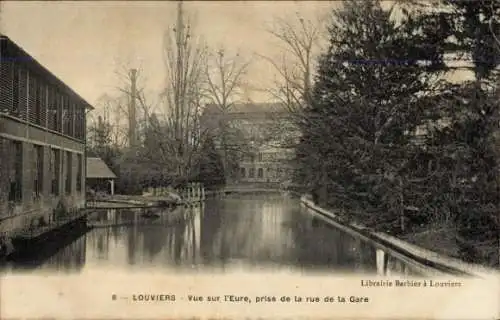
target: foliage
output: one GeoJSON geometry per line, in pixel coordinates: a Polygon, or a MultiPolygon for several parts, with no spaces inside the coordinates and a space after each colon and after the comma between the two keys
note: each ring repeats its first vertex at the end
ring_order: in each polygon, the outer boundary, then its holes
{"type": "Polygon", "coordinates": [[[329,51],[321,58],[312,105],[306,109],[306,116],[303,122],[303,140],[298,153],[303,166],[307,171],[304,176],[312,176],[312,192],[318,193],[319,200],[327,204],[353,211],[367,212],[368,217],[376,217],[378,226],[387,226],[380,221],[392,222],[390,218],[399,216],[404,206],[401,200],[408,169],[408,158],[412,155],[413,133],[425,118],[426,104],[417,98],[430,90],[435,79],[436,66],[442,64],[442,47],[428,45],[427,33],[419,32],[419,26],[409,14],[398,25],[391,17],[392,11],[382,9],[378,1],[349,1],[342,10],[334,12],[334,22],[329,30],[331,36],[329,51]],[[423,59],[429,62],[424,68],[418,65],[423,59]]]}
{"type": "Polygon", "coordinates": [[[495,69],[500,63],[500,43],[497,38],[500,31],[500,2],[486,0],[473,3],[469,1],[443,1],[445,12],[439,14],[449,27],[455,37],[448,40],[447,46],[453,50],[457,56],[469,57],[472,63],[470,67],[475,79],[458,85],[446,84],[441,88],[439,97],[441,102],[435,112],[441,117],[448,120],[449,125],[444,128],[436,128],[427,139],[426,144],[430,146],[427,151],[434,159],[435,163],[446,164],[441,168],[443,179],[427,182],[440,194],[429,202],[437,204],[437,199],[441,200],[441,207],[445,207],[454,220],[457,228],[457,241],[462,251],[462,258],[473,261],[485,261],[491,263],[500,263],[499,251],[485,249],[498,247],[500,243],[498,238],[500,234],[500,209],[499,152],[500,146],[498,138],[500,120],[499,113],[500,105],[499,98],[499,73],[495,69]],[[448,179],[443,176],[447,173],[448,179]]]}
{"type": "MultiPolygon", "coordinates": [[[[154,111],[154,105],[147,101],[143,88],[137,84],[140,73],[140,69],[132,79],[128,68],[119,75],[123,83],[119,89],[123,96],[113,101],[107,100],[103,106],[105,113],[110,111],[110,106],[119,106],[112,111],[117,118],[120,110],[130,122],[140,121],[138,130],[135,134],[137,143],[128,143],[128,146],[119,145],[114,137],[118,128],[110,124],[109,117],[101,118],[98,123],[89,125],[89,152],[102,158],[115,172],[118,176],[116,183],[116,193],[141,193],[144,188],[157,186],[182,185],[194,178],[199,170],[197,162],[204,157],[201,145],[203,139],[199,119],[205,82],[204,73],[207,58],[204,46],[199,37],[195,36],[192,27],[183,10],[183,3],[178,3],[177,20],[175,25],[165,32],[164,43],[164,59],[166,70],[166,85],[160,96],[159,106],[163,107],[160,113],[154,111]],[[131,108],[122,105],[121,100],[135,101],[135,105],[141,108],[139,113],[131,112],[131,108]],[[137,89],[133,93],[132,82],[137,89]]],[[[121,130],[121,124],[115,123],[121,130]]]]}
{"type": "Polygon", "coordinates": [[[447,23],[452,30],[455,38],[450,41],[449,46],[455,51],[466,53],[470,56],[473,63],[473,69],[477,79],[483,79],[489,77],[492,73],[496,66],[500,65],[500,43],[498,35],[500,34],[500,2],[493,0],[470,1],[466,0],[444,0],[439,4],[448,10],[439,14],[443,22],[447,23]]]}
{"type": "Polygon", "coordinates": [[[221,157],[219,153],[216,148],[213,138],[209,136],[204,142],[201,151],[201,155],[202,155],[199,159],[199,171],[195,180],[196,180],[204,184],[204,186],[210,189],[220,186],[225,184],[225,179],[224,170],[221,157]]]}
{"type": "Polygon", "coordinates": [[[479,248],[487,243],[491,247],[498,243],[500,190],[498,171],[499,94],[498,75],[494,69],[500,62],[499,45],[496,36],[500,6],[496,3],[485,1],[473,4],[469,1],[443,1],[439,10],[429,10],[429,6],[405,5],[398,19],[393,18],[397,5],[385,10],[379,1],[351,1],[335,12],[330,29],[330,46],[320,60],[311,105],[306,108],[300,124],[302,136],[296,151],[299,168],[296,179],[308,188],[316,202],[339,209],[346,217],[357,219],[370,226],[394,233],[405,233],[428,228],[435,222],[448,221],[456,226],[457,241],[462,249],[463,259],[492,262],[495,253],[482,254],[479,248]],[[444,61],[447,53],[463,56],[468,53],[472,58],[475,80],[456,84],[443,80],[446,73],[454,70],[444,61]]]}

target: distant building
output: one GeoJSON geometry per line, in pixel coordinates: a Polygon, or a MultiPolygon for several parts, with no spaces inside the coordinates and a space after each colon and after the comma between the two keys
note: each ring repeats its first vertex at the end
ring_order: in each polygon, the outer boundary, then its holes
{"type": "Polygon", "coordinates": [[[284,182],[290,179],[293,168],[291,161],[293,160],[295,154],[293,149],[287,148],[281,148],[264,145],[258,148],[255,154],[249,156],[245,156],[240,163],[240,170],[237,177],[239,181],[246,182],[266,182],[277,183],[284,182]]]}
{"type": "Polygon", "coordinates": [[[86,181],[87,187],[95,191],[99,191],[114,194],[114,182],[117,177],[114,173],[101,158],[93,157],[88,157],[86,160],[87,162],[86,181]]]}
{"type": "Polygon", "coordinates": [[[59,214],[66,215],[85,206],[85,149],[86,131],[85,118],[86,110],[93,109],[87,102],[11,40],[5,36],[0,35],[0,232],[6,233],[51,222],[60,218],[59,214]],[[65,214],[55,208],[62,205],[66,208],[65,214]]]}
{"type": "Polygon", "coordinates": [[[231,174],[228,182],[277,183],[289,180],[293,169],[292,162],[295,155],[294,150],[290,145],[290,141],[295,139],[296,135],[289,119],[289,114],[283,105],[276,103],[247,103],[232,105],[227,112],[223,112],[217,105],[211,104],[207,105],[201,118],[202,131],[215,133],[216,143],[219,147],[221,142],[217,140],[217,131],[222,120],[226,120],[233,128],[237,128],[241,135],[241,143],[250,145],[250,152],[242,153],[237,172],[231,174]]]}

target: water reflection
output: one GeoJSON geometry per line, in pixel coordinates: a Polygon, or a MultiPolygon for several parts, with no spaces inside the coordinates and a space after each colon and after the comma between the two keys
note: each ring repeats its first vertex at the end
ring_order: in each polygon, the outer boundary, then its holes
{"type": "Polygon", "coordinates": [[[57,269],[78,271],[82,269],[85,264],[86,260],[86,254],[87,240],[85,236],[78,239],[71,243],[66,247],[62,250],[50,258],[46,261],[46,265],[57,266],[57,269]]]}
{"type": "MultiPolygon", "coordinates": [[[[91,231],[47,260],[41,269],[50,270],[79,270],[105,267],[115,269],[127,269],[153,267],[169,270],[181,270],[205,268],[224,270],[235,268],[282,268],[288,270],[364,273],[377,273],[376,250],[369,244],[327,225],[313,217],[299,204],[297,199],[279,194],[269,195],[249,195],[229,195],[222,199],[208,199],[204,204],[187,208],[182,207],[154,212],[142,210],[105,210],[94,213],[89,219],[89,223],[95,226],[91,231]]],[[[409,269],[404,264],[392,259],[389,268],[395,273],[407,273],[409,269]]]]}
{"type": "Polygon", "coordinates": [[[200,221],[203,205],[187,208],[178,208],[170,210],[152,212],[157,216],[143,216],[147,213],[143,210],[127,210],[99,212],[90,217],[89,223],[95,225],[94,229],[85,236],[88,240],[87,247],[87,265],[132,266],[172,264],[176,265],[187,264],[191,265],[198,262],[200,241],[199,237],[201,225],[200,221]]]}

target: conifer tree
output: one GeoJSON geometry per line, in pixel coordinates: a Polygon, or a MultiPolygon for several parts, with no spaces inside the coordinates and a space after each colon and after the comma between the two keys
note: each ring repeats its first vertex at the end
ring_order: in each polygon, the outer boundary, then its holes
{"type": "Polygon", "coordinates": [[[199,160],[199,169],[198,176],[196,180],[202,182],[208,189],[220,186],[225,184],[225,176],[224,169],[221,156],[217,150],[213,138],[209,135],[205,140],[202,146],[200,159],[199,160]]]}
{"type": "Polygon", "coordinates": [[[500,3],[493,1],[442,1],[432,10],[416,1],[411,4],[411,10],[403,9],[396,20],[395,6],[385,10],[379,1],[359,1],[351,0],[333,14],[334,20],[330,29],[330,48],[321,58],[312,103],[307,109],[301,125],[302,139],[296,150],[301,169],[298,178],[321,204],[344,210],[346,217],[353,217],[384,230],[411,232],[410,226],[420,225],[429,230],[437,223],[448,223],[453,226],[447,232],[455,231],[462,258],[472,261],[498,264],[500,187],[499,178],[499,75],[496,69],[500,62],[498,34],[500,30],[500,3]],[[452,53],[454,57],[471,56],[474,80],[461,83],[451,83],[442,76],[453,69],[445,60],[445,53],[452,53]]]}
{"type": "Polygon", "coordinates": [[[500,43],[497,38],[500,33],[500,2],[487,0],[483,1],[444,0],[439,4],[443,10],[433,15],[446,21],[453,35],[447,46],[455,55],[471,62],[470,71],[474,74],[474,79],[460,84],[444,84],[438,95],[435,112],[448,123],[445,127],[435,128],[427,138],[428,152],[434,160],[436,173],[433,178],[426,181],[430,191],[427,203],[450,215],[457,228],[457,241],[461,249],[461,257],[467,260],[495,264],[500,263],[499,220],[500,216],[499,145],[496,136],[500,131],[499,102],[499,74],[495,69],[500,63],[500,43]]]}
{"type": "Polygon", "coordinates": [[[399,22],[393,19],[395,7],[387,10],[382,8],[380,1],[352,1],[346,1],[342,9],[334,12],[334,20],[330,28],[330,47],[320,60],[312,104],[307,110],[302,126],[303,139],[297,150],[302,170],[302,178],[308,181],[313,194],[321,203],[344,209],[369,223],[385,229],[396,223],[400,229],[404,229],[403,213],[406,206],[404,194],[409,173],[409,162],[414,152],[414,133],[427,117],[425,96],[431,89],[443,67],[443,40],[447,35],[434,21],[412,13],[404,12],[399,22]],[[439,29],[438,38],[434,29],[439,29]]]}

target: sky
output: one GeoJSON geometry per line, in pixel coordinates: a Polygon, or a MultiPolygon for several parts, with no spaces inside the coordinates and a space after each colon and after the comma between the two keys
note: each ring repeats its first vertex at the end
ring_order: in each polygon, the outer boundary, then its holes
{"type": "MultiPolygon", "coordinates": [[[[45,2],[27,1],[0,1],[0,32],[9,37],[90,103],[97,106],[99,97],[105,94],[113,96],[118,93],[116,88],[123,82],[116,73],[126,67],[139,67],[143,70],[141,84],[151,96],[157,97],[164,85],[166,76],[163,59],[163,36],[165,31],[175,23],[177,2],[115,1],[106,2],[96,1],[50,1],[45,2]]],[[[243,58],[252,60],[248,73],[248,79],[254,87],[265,87],[272,84],[274,73],[269,64],[255,56],[256,53],[270,57],[277,57],[281,50],[267,30],[275,18],[294,19],[296,12],[307,19],[314,19],[341,4],[336,1],[207,1],[201,2],[189,1],[184,3],[186,11],[194,20],[194,32],[203,37],[209,47],[216,48],[221,46],[233,52],[238,51],[243,58]]],[[[265,101],[262,92],[248,92],[248,98],[257,101],[265,101]]]]}
{"type": "MultiPolygon", "coordinates": [[[[175,22],[176,2],[97,2],[70,2],[1,1],[0,31],[10,38],[90,103],[94,105],[103,94],[113,95],[121,82],[116,72],[126,66],[142,68],[143,85],[153,92],[160,91],[164,83],[165,73],[163,58],[163,33],[175,22]]],[[[266,30],[274,18],[292,16],[297,12],[306,17],[315,17],[318,12],[324,12],[333,5],[327,2],[299,2],[262,2],[254,1],[222,2],[209,1],[205,2],[185,2],[185,9],[194,19],[195,32],[203,36],[210,48],[222,46],[249,59],[256,53],[268,56],[276,56],[280,50],[272,44],[272,38],[266,30]]],[[[250,82],[264,84],[273,77],[269,65],[261,61],[251,64],[248,74],[250,82]]]]}

